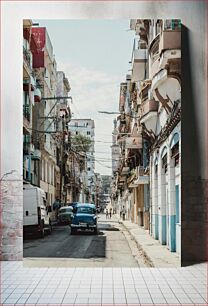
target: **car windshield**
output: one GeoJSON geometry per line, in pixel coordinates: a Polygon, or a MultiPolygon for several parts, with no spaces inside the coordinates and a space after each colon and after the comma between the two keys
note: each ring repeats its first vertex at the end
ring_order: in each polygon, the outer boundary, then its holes
{"type": "Polygon", "coordinates": [[[87,207],[81,206],[83,207],[77,207],[77,213],[94,214],[95,214],[95,209],[91,207],[87,207]]]}
{"type": "Polygon", "coordinates": [[[64,208],[66,209],[62,209],[61,208],[60,213],[64,213],[68,212],[71,213],[72,211],[72,209],[68,208],[64,208]]]}

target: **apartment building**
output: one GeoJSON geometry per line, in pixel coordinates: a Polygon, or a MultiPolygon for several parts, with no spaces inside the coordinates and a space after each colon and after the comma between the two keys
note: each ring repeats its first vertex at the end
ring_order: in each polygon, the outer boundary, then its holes
{"type": "Polygon", "coordinates": [[[33,73],[33,55],[30,47],[31,45],[35,46],[36,45],[34,37],[32,33],[32,20],[26,20],[26,18],[23,22],[23,182],[28,183],[39,186],[39,162],[41,157],[41,153],[33,138],[33,113],[36,102],[40,101],[41,97],[41,93],[37,87],[36,80],[33,73]]]}
{"type": "MultiPolygon", "coordinates": [[[[72,119],[69,124],[69,129],[71,133],[72,138],[77,135],[82,135],[90,139],[91,143],[89,150],[85,152],[86,160],[86,175],[84,172],[82,175],[82,181],[83,191],[81,192],[84,192],[86,196],[84,198],[85,198],[87,202],[93,202],[94,204],[95,198],[95,157],[94,155],[95,151],[94,146],[95,127],[94,120],[90,119],[72,119]]],[[[83,199],[83,194],[80,196],[80,200],[83,199]]]]}
{"type": "Polygon", "coordinates": [[[71,112],[70,107],[71,97],[68,95],[71,89],[68,78],[66,78],[64,71],[57,71],[56,75],[57,79],[57,87],[56,94],[57,102],[56,109],[57,113],[56,124],[56,130],[57,132],[55,136],[56,144],[56,161],[55,176],[56,194],[56,198],[61,200],[62,203],[67,203],[72,202],[71,191],[70,177],[71,173],[70,171],[71,167],[70,148],[70,136],[69,132],[68,125],[71,119],[71,112]]]}
{"type": "Polygon", "coordinates": [[[121,156],[118,168],[114,177],[113,196],[119,207],[126,206],[127,216],[131,221],[149,230],[150,234],[162,244],[167,246],[170,251],[180,253],[181,223],[180,213],[181,209],[181,163],[180,159],[181,149],[181,33],[181,25],[180,20],[135,20],[130,21],[130,28],[135,31],[136,36],[134,40],[131,63],[132,67],[132,72],[121,85],[119,107],[121,115],[117,118],[118,124],[118,131],[117,142],[121,149],[121,156]]]}

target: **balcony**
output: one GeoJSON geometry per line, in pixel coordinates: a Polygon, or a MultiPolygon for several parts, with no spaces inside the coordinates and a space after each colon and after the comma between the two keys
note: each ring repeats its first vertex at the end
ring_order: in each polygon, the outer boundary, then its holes
{"type": "Polygon", "coordinates": [[[34,101],[36,102],[40,102],[41,100],[41,92],[39,88],[35,88],[34,95],[34,101]]]}
{"type": "Polygon", "coordinates": [[[179,30],[164,30],[162,32],[159,44],[159,54],[161,55],[162,52],[166,50],[182,49],[181,48],[181,31],[179,30]]]}
{"type": "Polygon", "coordinates": [[[31,52],[24,47],[23,48],[23,65],[25,72],[26,70],[27,76],[30,76],[32,71],[31,68],[31,52]]]}
{"type": "Polygon", "coordinates": [[[154,62],[152,62],[150,69],[150,77],[151,79],[157,74],[160,69],[160,59],[161,58],[157,57],[154,62]]]}
{"type": "Polygon", "coordinates": [[[148,98],[148,94],[151,84],[151,80],[145,80],[145,81],[141,83],[139,96],[141,101],[141,104],[145,102],[148,98]]]}
{"type": "Polygon", "coordinates": [[[145,74],[145,68],[148,58],[148,53],[147,49],[136,49],[133,51],[133,55],[132,64],[133,64],[132,69],[132,82],[137,82],[145,79],[146,75],[145,74]]]}
{"type": "Polygon", "coordinates": [[[36,86],[36,82],[34,77],[31,75],[30,78],[31,91],[34,91],[36,86]]]}
{"type": "Polygon", "coordinates": [[[34,149],[33,154],[32,152],[31,159],[34,160],[40,160],[41,158],[41,151],[37,149],[34,149]]]}
{"type": "Polygon", "coordinates": [[[159,46],[160,36],[158,33],[151,42],[150,45],[149,49],[150,51],[150,78],[151,78],[158,72],[159,66],[159,46]]]}
{"type": "Polygon", "coordinates": [[[26,119],[29,123],[31,118],[30,109],[30,105],[23,105],[23,115],[25,119],[26,119]]]}
{"type": "Polygon", "coordinates": [[[137,178],[133,183],[135,185],[140,185],[149,184],[149,175],[145,173],[145,170],[143,166],[139,166],[136,168],[136,172],[137,178]]]}
{"type": "Polygon", "coordinates": [[[167,80],[167,70],[165,69],[160,70],[157,74],[156,73],[152,80],[151,91],[152,91],[156,88],[157,88],[160,83],[162,83],[166,78],[167,80]]]}
{"type": "Polygon", "coordinates": [[[159,102],[153,99],[152,100],[148,100],[141,105],[141,116],[140,123],[144,123],[145,124],[147,129],[150,131],[152,130],[155,131],[157,120],[157,113],[159,105],[159,102]]]}
{"type": "Polygon", "coordinates": [[[134,136],[128,136],[130,137],[126,137],[125,140],[125,148],[128,149],[138,149],[142,148],[142,136],[138,136],[132,137],[134,136]]]}
{"type": "Polygon", "coordinates": [[[23,145],[23,155],[30,155],[32,159],[32,155],[33,156],[35,150],[34,147],[34,145],[33,144],[28,142],[24,142],[23,145]]]}
{"type": "Polygon", "coordinates": [[[131,19],[130,22],[130,29],[135,31],[135,34],[140,36],[141,39],[147,42],[147,35],[149,27],[149,20],[147,19],[131,19]]]}
{"type": "Polygon", "coordinates": [[[31,126],[31,117],[30,106],[28,105],[24,105],[23,108],[23,125],[24,133],[26,134],[30,134],[31,132],[30,128],[31,126]]]}
{"type": "Polygon", "coordinates": [[[130,168],[125,166],[125,167],[122,168],[121,175],[125,175],[129,174],[130,168]]]}

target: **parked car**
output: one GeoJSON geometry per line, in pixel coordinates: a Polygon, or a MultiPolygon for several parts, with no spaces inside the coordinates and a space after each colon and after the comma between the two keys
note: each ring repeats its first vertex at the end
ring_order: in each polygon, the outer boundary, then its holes
{"type": "Polygon", "coordinates": [[[74,214],[71,223],[71,233],[72,235],[76,233],[78,229],[79,230],[93,230],[94,233],[97,234],[97,222],[96,207],[94,204],[84,203],[78,203],[74,209],[74,214]]]}
{"type": "Polygon", "coordinates": [[[70,202],[72,203],[67,203],[67,206],[71,206],[71,207],[75,208],[77,204],[80,204],[80,202],[70,202]]]}
{"type": "Polygon", "coordinates": [[[52,231],[51,214],[51,207],[46,205],[46,198],[44,190],[29,184],[25,184],[23,188],[23,232],[24,236],[28,234],[38,234],[42,239],[47,231],[50,235],[52,231]]]}
{"type": "Polygon", "coordinates": [[[58,218],[58,223],[61,224],[70,224],[71,222],[71,221],[73,214],[73,207],[71,206],[64,206],[59,209],[58,218]]]}

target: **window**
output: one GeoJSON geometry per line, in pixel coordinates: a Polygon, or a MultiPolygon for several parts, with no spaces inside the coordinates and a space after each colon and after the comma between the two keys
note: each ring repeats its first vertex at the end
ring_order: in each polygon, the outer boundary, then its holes
{"type": "Polygon", "coordinates": [[[78,133],[80,132],[76,131],[76,135],[80,134],[78,133]]]}
{"type": "Polygon", "coordinates": [[[87,131],[87,135],[91,135],[90,131],[87,131]]]}
{"type": "Polygon", "coordinates": [[[46,182],[49,183],[50,183],[49,171],[49,167],[50,167],[49,163],[47,163],[47,178],[46,182]]]}
{"type": "Polygon", "coordinates": [[[171,152],[171,157],[174,158],[174,165],[176,168],[179,164],[179,142],[178,142],[172,147],[171,152]]]}
{"type": "Polygon", "coordinates": [[[93,208],[89,207],[78,207],[77,209],[77,213],[90,214],[95,214],[96,212],[97,211],[93,208]]]}
{"type": "Polygon", "coordinates": [[[78,126],[78,122],[75,122],[74,124],[77,128],[78,126]]]}
{"type": "Polygon", "coordinates": [[[89,171],[91,171],[91,168],[89,167],[86,169],[89,171]]]}
{"type": "Polygon", "coordinates": [[[45,160],[45,170],[44,181],[47,182],[47,162],[45,160]]]}
{"type": "Polygon", "coordinates": [[[155,173],[157,176],[158,172],[158,165],[155,165],[155,173]]]}
{"type": "Polygon", "coordinates": [[[167,172],[167,155],[166,153],[162,159],[162,167],[164,170],[166,174],[167,172]]]}

